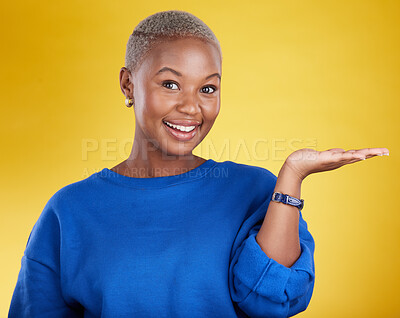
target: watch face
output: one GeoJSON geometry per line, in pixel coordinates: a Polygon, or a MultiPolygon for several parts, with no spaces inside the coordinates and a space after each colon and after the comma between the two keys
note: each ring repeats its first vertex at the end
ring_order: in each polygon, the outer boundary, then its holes
{"type": "Polygon", "coordinates": [[[293,205],[297,205],[296,206],[300,204],[301,203],[300,200],[299,200],[296,198],[290,197],[289,195],[288,199],[288,203],[293,205]]]}
{"type": "Polygon", "coordinates": [[[282,203],[291,205],[298,208],[300,211],[303,207],[304,205],[304,201],[305,200],[292,197],[286,194],[283,194],[278,192],[274,192],[272,196],[271,200],[277,202],[282,202],[282,203]]]}

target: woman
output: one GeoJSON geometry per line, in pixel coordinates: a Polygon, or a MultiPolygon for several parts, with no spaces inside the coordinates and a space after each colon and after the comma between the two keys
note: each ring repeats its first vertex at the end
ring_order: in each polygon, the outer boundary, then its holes
{"type": "Polygon", "coordinates": [[[226,161],[218,162],[193,155],[192,151],[205,137],[215,122],[220,109],[221,71],[222,56],[219,43],[212,31],[198,18],[187,12],[174,10],[155,13],[140,22],[129,38],[125,64],[120,73],[120,85],[128,107],[133,106],[136,120],[134,141],[129,158],[111,169],[105,168],[85,179],[66,186],[55,193],[46,204],[28,239],[10,308],[9,317],[288,317],[305,310],[310,302],[315,280],[314,257],[314,241],[301,214],[303,203],[300,199],[301,183],[309,174],[333,169],[371,157],[388,153],[386,147],[344,151],[341,147],[320,152],[310,149],[298,149],[286,159],[277,177],[264,168],[226,161]]]}

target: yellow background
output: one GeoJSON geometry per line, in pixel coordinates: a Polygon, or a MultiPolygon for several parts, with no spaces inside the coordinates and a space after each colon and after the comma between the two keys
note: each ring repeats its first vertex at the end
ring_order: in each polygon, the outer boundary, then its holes
{"type": "Polygon", "coordinates": [[[305,147],[321,150],[339,147],[347,150],[369,147],[387,147],[391,156],[375,157],[330,171],[311,175],[303,182],[302,193],[305,203],[303,214],[316,241],[316,284],[309,308],[298,317],[400,317],[400,268],[399,245],[400,241],[399,178],[400,1],[152,1],[88,1],[74,0],[69,1],[3,1],[0,8],[1,44],[1,150],[0,163],[2,168],[1,191],[0,255],[1,259],[0,288],[0,316],[6,316],[20,267],[20,261],[30,232],[48,199],[61,187],[81,179],[105,167],[110,168],[128,157],[134,131],[134,113],[124,105],[124,98],[119,86],[119,70],[124,64],[125,49],[129,35],[140,20],[158,11],[177,9],[189,11],[209,25],[219,39],[223,50],[221,111],[211,132],[193,153],[219,161],[227,160],[265,167],[277,175],[284,160],[293,150],[305,147]]]}

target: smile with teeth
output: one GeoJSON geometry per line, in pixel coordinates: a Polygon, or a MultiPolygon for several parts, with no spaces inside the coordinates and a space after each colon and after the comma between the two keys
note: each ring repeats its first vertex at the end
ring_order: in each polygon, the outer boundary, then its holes
{"type": "Polygon", "coordinates": [[[163,122],[168,125],[168,126],[180,131],[185,132],[189,132],[193,131],[196,127],[197,126],[187,126],[175,125],[170,123],[166,121],[163,122]]]}

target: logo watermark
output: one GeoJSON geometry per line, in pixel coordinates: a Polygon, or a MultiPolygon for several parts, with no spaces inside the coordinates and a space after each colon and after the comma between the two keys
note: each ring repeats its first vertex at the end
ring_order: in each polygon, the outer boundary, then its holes
{"type": "MultiPolygon", "coordinates": [[[[238,158],[243,156],[250,162],[256,163],[270,161],[284,161],[290,153],[302,148],[307,148],[316,149],[317,145],[317,137],[310,137],[308,138],[259,138],[251,141],[241,138],[233,140],[229,138],[225,138],[216,142],[211,139],[204,140],[195,148],[196,152],[199,156],[212,158],[216,161],[230,160],[235,162],[238,158]]],[[[133,138],[117,139],[119,138],[82,138],[82,155],[81,160],[84,161],[91,159],[114,162],[118,160],[124,160],[130,155],[133,144],[133,138]]],[[[142,168],[132,168],[132,171],[124,171],[125,174],[132,176],[141,176],[152,175],[157,176],[165,174],[170,174],[171,170],[164,168],[155,168],[150,170],[142,168]]],[[[200,173],[199,169],[188,170],[179,168],[175,173],[188,175],[187,173],[195,174],[200,173]]],[[[100,172],[99,170],[89,169],[84,168],[83,177],[88,177],[91,173],[100,172]]],[[[154,139],[151,143],[151,151],[156,151],[160,147],[154,139]]],[[[214,169],[217,177],[227,176],[227,172],[218,171],[222,169],[214,169]]],[[[143,160],[147,160],[149,149],[139,152],[143,160]]],[[[163,160],[175,160],[177,156],[169,156],[162,152],[163,160]]],[[[178,152],[183,152],[185,144],[183,143],[178,146],[178,152]]],[[[161,146],[166,147],[164,144],[161,146]]],[[[176,150],[176,144],[174,146],[176,150]]]]}
{"type": "MultiPolygon", "coordinates": [[[[284,161],[290,153],[301,148],[309,148],[316,149],[317,145],[317,138],[311,137],[309,138],[261,138],[250,141],[243,138],[233,141],[228,138],[223,139],[222,142],[215,142],[211,139],[206,140],[201,143],[195,148],[201,157],[211,157],[218,162],[222,158],[230,158],[227,160],[235,161],[242,155],[249,161],[284,161]]],[[[133,143],[133,138],[118,139],[116,138],[103,138],[99,139],[93,138],[82,138],[82,155],[81,160],[85,161],[96,157],[102,161],[109,161],[124,160],[129,156],[133,143]]],[[[142,151],[143,159],[147,160],[147,151],[142,151]]],[[[165,155],[165,160],[171,160],[171,157],[165,155]]],[[[184,149],[182,145],[181,150],[184,149]]]]}

